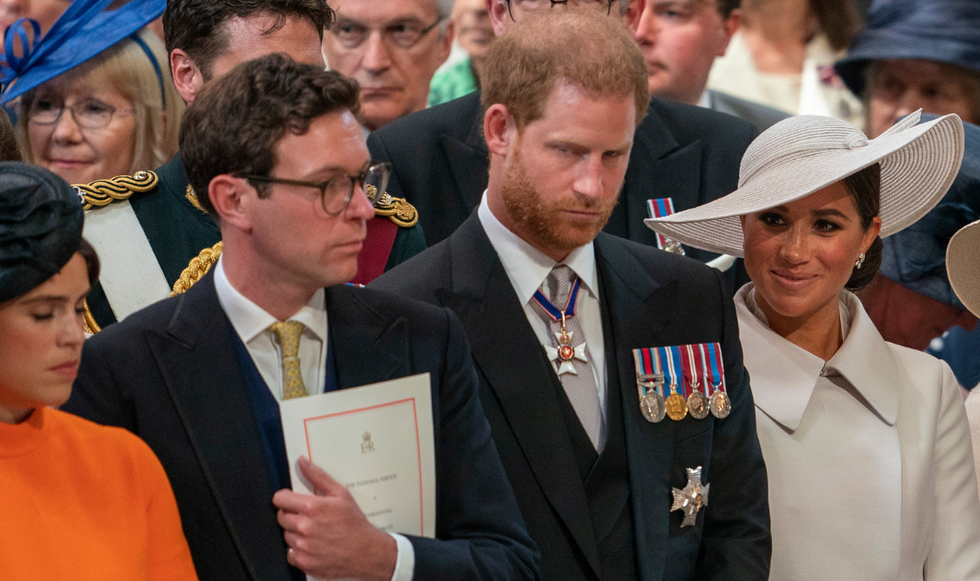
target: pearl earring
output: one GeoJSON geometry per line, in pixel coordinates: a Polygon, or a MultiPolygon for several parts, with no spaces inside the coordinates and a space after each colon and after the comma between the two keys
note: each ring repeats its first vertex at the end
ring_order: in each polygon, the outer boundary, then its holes
{"type": "Polygon", "coordinates": [[[865,254],[861,253],[855,263],[855,268],[860,270],[862,266],[865,259],[865,254]]]}

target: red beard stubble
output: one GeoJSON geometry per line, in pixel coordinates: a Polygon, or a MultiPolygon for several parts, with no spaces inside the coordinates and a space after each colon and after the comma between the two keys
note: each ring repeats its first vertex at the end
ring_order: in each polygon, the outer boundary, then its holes
{"type": "Polygon", "coordinates": [[[618,201],[619,193],[612,200],[594,199],[571,192],[547,201],[536,191],[529,178],[521,152],[520,136],[513,150],[512,162],[507,164],[501,186],[501,198],[513,223],[520,231],[515,233],[540,250],[549,249],[567,253],[592,241],[607,222],[618,201]],[[574,223],[564,218],[563,210],[597,212],[595,219],[585,223],[578,221],[574,223]]]}

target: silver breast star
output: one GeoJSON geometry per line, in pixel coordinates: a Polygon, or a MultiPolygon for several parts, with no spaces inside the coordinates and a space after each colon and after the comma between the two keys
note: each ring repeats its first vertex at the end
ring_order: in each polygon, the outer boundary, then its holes
{"type": "Polygon", "coordinates": [[[709,485],[701,483],[702,466],[692,469],[687,467],[688,482],[684,489],[672,488],[673,502],[670,512],[680,510],[684,512],[684,517],[681,527],[693,526],[696,522],[697,514],[702,507],[707,506],[708,500],[709,485]]]}
{"type": "MultiPolygon", "coordinates": [[[[549,358],[557,369],[557,374],[560,376],[567,373],[577,375],[577,372],[574,367],[572,360],[562,361],[559,356],[558,348],[554,347],[546,346],[544,347],[549,358]]],[[[573,358],[586,363],[588,362],[586,354],[586,344],[585,342],[574,348],[573,358]]],[[[556,342],[561,343],[561,332],[554,332],[556,342]]],[[[570,343],[574,334],[573,332],[567,332],[570,343]]]]}

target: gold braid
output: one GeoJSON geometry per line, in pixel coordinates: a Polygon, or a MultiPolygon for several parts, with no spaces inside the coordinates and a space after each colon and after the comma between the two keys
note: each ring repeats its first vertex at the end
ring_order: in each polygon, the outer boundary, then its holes
{"type": "Polygon", "coordinates": [[[180,276],[173,286],[171,297],[184,293],[194,284],[207,273],[210,269],[217,261],[222,251],[222,242],[220,241],[212,247],[203,249],[198,256],[192,259],[189,264],[182,272],[180,276]]]}
{"type": "Polygon", "coordinates": [[[157,174],[152,171],[140,171],[131,176],[123,175],[104,180],[97,180],[87,184],[78,184],[74,185],[83,203],[83,209],[88,210],[94,207],[101,207],[106,206],[117,200],[126,200],[134,194],[148,191],[156,187],[159,181],[157,174]]]}
{"type": "Polygon", "coordinates": [[[83,301],[84,309],[83,317],[84,325],[84,331],[88,334],[93,335],[100,332],[101,330],[92,313],[86,300],[83,301]]]}

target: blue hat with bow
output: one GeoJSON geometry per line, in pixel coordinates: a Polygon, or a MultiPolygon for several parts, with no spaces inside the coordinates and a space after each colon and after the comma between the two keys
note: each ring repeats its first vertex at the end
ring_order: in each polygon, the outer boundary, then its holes
{"type": "MultiPolygon", "coordinates": [[[[950,284],[945,264],[947,247],[952,236],[960,229],[970,223],[980,219],[980,127],[964,121],[965,150],[962,164],[953,184],[939,203],[922,218],[908,227],[882,240],[884,246],[880,272],[893,281],[920,294],[961,309],[966,308],[954,292],[950,284]]],[[[921,114],[922,122],[938,117],[930,114],[921,114]]]]}
{"type": "Polygon", "coordinates": [[[919,59],[941,62],[980,72],[980,3],[976,0],[875,0],[868,9],[866,28],[855,36],[846,57],[835,65],[836,71],[854,95],[862,96],[865,86],[865,69],[871,60],[919,59]]]}
{"type": "Polygon", "coordinates": [[[40,26],[35,20],[23,18],[18,20],[8,29],[4,39],[4,60],[0,64],[0,82],[3,86],[0,101],[6,103],[28,91],[88,61],[129,36],[145,51],[163,87],[162,68],[145,43],[134,34],[162,14],[166,6],[166,0],[131,0],[116,10],[105,10],[114,0],[74,0],[49,31],[39,38],[40,26]]]}

